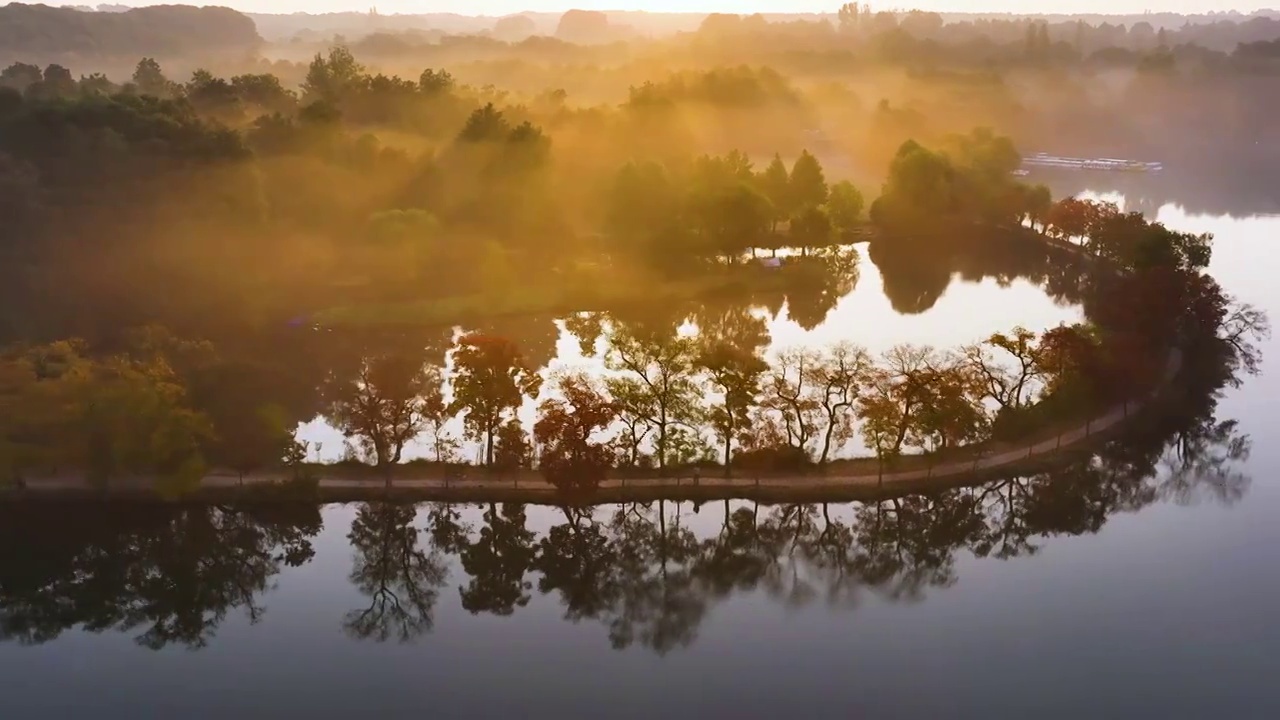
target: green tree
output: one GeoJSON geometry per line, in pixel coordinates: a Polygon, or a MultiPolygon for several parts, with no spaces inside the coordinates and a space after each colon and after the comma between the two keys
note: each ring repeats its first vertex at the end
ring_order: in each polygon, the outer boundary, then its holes
{"type": "Polygon", "coordinates": [[[419,88],[423,94],[432,97],[443,95],[452,91],[455,85],[455,80],[451,74],[443,70],[435,70],[428,68],[421,75],[419,81],[419,88]]]}
{"type": "Polygon", "coordinates": [[[452,410],[462,414],[468,434],[472,439],[484,441],[485,466],[493,468],[495,460],[495,438],[505,419],[518,408],[525,398],[535,398],[541,386],[541,378],[531,369],[527,367],[518,348],[508,340],[474,333],[461,337],[454,353],[453,401],[452,410]]]}
{"type": "Polygon", "coordinates": [[[898,456],[929,397],[928,384],[932,365],[935,361],[935,353],[931,348],[908,345],[898,345],[886,352],[881,361],[868,370],[861,395],[858,400],[858,414],[863,420],[862,433],[869,449],[874,450],[879,458],[886,459],[898,456]]]}
{"type": "Polygon", "coordinates": [[[138,64],[132,77],[132,82],[140,94],[163,99],[171,97],[177,94],[179,87],[165,76],[158,62],[152,58],[143,58],[138,64]]]}
{"type": "Polygon", "coordinates": [[[78,92],[78,86],[71,73],[67,68],[56,64],[50,64],[44,69],[42,80],[26,89],[29,96],[39,99],[70,98],[78,92]]]}
{"type": "Polygon", "coordinates": [[[232,77],[231,86],[240,101],[260,115],[278,113],[290,114],[296,110],[298,103],[298,98],[295,92],[284,87],[277,76],[270,74],[244,74],[232,77]]]}
{"type": "Polygon", "coordinates": [[[208,417],[190,407],[186,388],[171,366],[162,358],[138,358],[119,354],[96,363],[82,401],[88,451],[90,478],[102,483],[123,475],[154,477],[160,482],[159,489],[166,493],[179,494],[198,486],[206,471],[205,461],[201,452],[212,433],[208,417]]]}
{"type": "Polygon", "coordinates": [[[851,34],[857,32],[860,28],[863,17],[859,4],[855,2],[849,2],[840,6],[837,13],[838,28],[842,33],[851,34]]]}
{"type": "Polygon", "coordinates": [[[762,191],[771,203],[774,211],[770,230],[775,230],[778,222],[790,218],[795,207],[791,187],[790,177],[786,167],[779,155],[775,155],[773,159],[760,176],[758,181],[762,191]]]}
{"type": "Polygon", "coordinates": [[[472,112],[458,136],[457,140],[462,143],[470,143],[493,142],[504,140],[511,134],[512,127],[502,111],[497,110],[491,102],[472,112]]]}
{"type": "Polygon", "coordinates": [[[723,342],[714,342],[700,350],[696,363],[707,375],[713,391],[721,395],[721,403],[712,407],[709,413],[709,420],[723,446],[723,460],[725,476],[731,476],[732,448],[733,442],[749,422],[751,411],[758,402],[761,389],[761,377],[768,367],[762,358],[752,350],[723,342]]]}
{"type": "Polygon", "coordinates": [[[1043,372],[1040,361],[1037,334],[1022,327],[1015,327],[1010,334],[995,333],[981,343],[964,347],[962,351],[970,368],[977,376],[983,387],[983,394],[997,404],[1000,408],[1021,409],[1030,403],[1039,387],[1043,372]],[[1011,357],[1016,366],[1012,367],[1000,360],[1011,357]]]}
{"type": "Polygon", "coordinates": [[[378,283],[408,283],[420,279],[433,264],[439,250],[440,226],[434,215],[422,209],[397,209],[377,212],[370,217],[366,229],[367,240],[363,265],[372,281],[378,283]]]}
{"type": "Polygon", "coordinates": [[[242,406],[237,414],[242,416],[239,422],[215,422],[213,430],[216,436],[213,456],[238,473],[241,483],[246,475],[265,468],[276,467],[282,462],[294,440],[294,430],[288,421],[286,410],[276,403],[264,403],[256,405],[242,406]]]}
{"type": "Polygon", "coordinates": [[[817,397],[825,429],[818,461],[819,465],[827,463],[833,450],[837,451],[853,437],[855,413],[861,387],[871,366],[871,359],[865,349],[849,343],[840,343],[833,346],[821,355],[819,361],[809,366],[810,377],[808,384],[817,397]]]}
{"type": "Polygon", "coordinates": [[[821,363],[820,353],[810,349],[789,349],[779,353],[765,377],[762,410],[758,417],[762,425],[773,425],[777,429],[770,434],[785,442],[786,447],[807,458],[811,449],[810,444],[819,431],[823,410],[812,389],[813,368],[821,363]]]}
{"type": "Polygon", "coordinates": [[[244,109],[237,91],[227,80],[213,76],[208,70],[198,69],[185,87],[185,96],[194,109],[201,114],[229,123],[238,123],[243,117],[244,109]]]}
{"type": "Polygon", "coordinates": [[[871,205],[871,220],[881,227],[896,228],[909,228],[950,215],[956,207],[955,170],[947,156],[929,150],[912,141],[908,141],[901,146],[891,162],[888,175],[879,198],[871,205]]]}
{"type": "Polygon", "coordinates": [[[696,347],[692,338],[661,332],[641,333],[619,324],[610,333],[606,362],[609,369],[626,374],[607,380],[610,393],[620,405],[624,415],[634,415],[656,431],[656,447],[659,469],[665,471],[669,436],[673,426],[695,424],[699,413],[699,390],[694,378],[696,347]]]}
{"type": "Polygon", "coordinates": [[[841,234],[846,234],[856,229],[860,223],[865,205],[865,201],[862,195],[850,181],[840,181],[831,186],[827,202],[826,209],[833,228],[841,234]]]}
{"type": "Polygon", "coordinates": [[[664,166],[653,162],[637,163],[632,162],[623,166],[614,178],[605,201],[605,229],[626,244],[635,243],[644,253],[657,260],[667,256],[667,245],[679,239],[673,231],[679,218],[681,197],[664,166]]]}
{"type": "Polygon", "coordinates": [[[802,152],[793,165],[789,178],[792,214],[825,205],[828,198],[828,187],[820,161],[806,150],[802,152]]]}
{"type": "Polygon", "coordinates": [[[773,211],[767,198],[745,182],[738,182],[726,188],[718,188],[694,199],[694,215],[697,221],[697,231],[707,251],[726,257],[731,263],[748,248],[757,245],[770,223],[773,211]]]}
{"type": "Polygon", "coordinates": [[[800,246],[806,256],[810,248],[826,247],[831,243],[832,221],[825,211],[819,207],[808,207],[791,221],[791,243],[800,246]]]}
{"type": "Polygon", "coordinates": [[[38,66],[19,62],[15,62],[0,72],[0,87],[11,88],[20,92],[24,92],[33,85],[42,81],[44,75],[38,66]]]}
{"type": "Polygon", "coordinates": [[[328,404],[327,416],[332,424],[348,437],[358,439],[384,472],[387,485],[391,484],[393,467],[400,462],[404,447],[421,433],[425,425],[425,397],[433,391],[430,385],[438,376],[430,372],[420,355],[408,352],[389,352],[365,356],[352,376],[331,375],[326,389],[328,404]]]}
{"type": "Polygon", "coordinates": [[[101,73],[93,73],[87,76],[82,76],[78,82],[80,94],[86,97],[102,97],[112,95],[117,93],[119,89],[107,76],[101,73]]]}
{"type": "Polygon", "coordinates": [[[434,461],[438,463],[453,462],[460,447],[457,439],[450,436],[446,426],[455,416],[455,412],[445,400],[443,374],[439,367],[428,365],[425,372],[427,376],[423,384],[424,389],[421,412],[424,423],[424,430],[429,436],[429,444],[432,449],[434,461]]]}
{"type": "Polygon", "coordinates": [[[1052,195],[1050,189],[1041,183],[1028,188],[1025,198],[1025,214],[1030,220],[1033,228],[1039,225],[1039,230],[1043,235],[1047,229],[1047,222],[1053,207],[1052,195]]]}
{"type": "Polygon", "coordinates": [[[54,468],[61,464],[80,465],[85,461],[87,449],[80,440],[81,403],[94,374],[93,362],[85,357],[83,344],[64,341],[50,345],[6,351],[0,358],[0,482],[22,481],[29,472],[54,468]]]}
{"type": "Polygon", "coordinates": [[[534,449],[528,434],[525,430],[522,422],[517,418],[512,418],[502,423],[497,431],[495,440],[493,468],[505,471],[517,471],[530,469],[534,459],[534,449]]]}
{"type": "Polygon", "coordinates": [[[942,450],[984,439],[991,424],[982,403],[984,390],[983,379],[968,365],[954,358],[943,358],[937,367],[932,367],[926,372],[920,385],[925,396],[908,436],[913,445],[929,450],[942,450]]]}
{"type": "Polygon", "coordinates": [[[327,56],[317,53],[311,62],[305,79],[302,85],[303,101],[309,104],[320,101],[339,105],[350,98],[354,92],[368,81],[364,66],[360,64],[346,47],[336,46],[330,49],[327,56]]]}

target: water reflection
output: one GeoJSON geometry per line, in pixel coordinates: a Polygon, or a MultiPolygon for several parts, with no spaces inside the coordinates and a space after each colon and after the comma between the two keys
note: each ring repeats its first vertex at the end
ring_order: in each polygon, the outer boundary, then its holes
{"type": "MultiPolygon", "coordinates": [[[[348,581],[363,600],[336,621],[353,640],[408,643],[429,636],[439,607],[455,586],[460,607],[471,614],[519,615],[535,596],[555,599],[566,622],[597,624],[614,649],[643,648],[661,655],[691,646],[716,606],[740,595],[760,594],[790,608],[819,603],[836,610],[854,611],[869,594],[892,602],[917,602],[958,582],[957,559],[965,554],[1003,559],[1034,555],[1048,537],[1098,533],[1115,514],[1136,512],[1157,502],[1199,500],[1230,504],[1242,497],[1250,482],[1240,465],[1249,447],[1232,422],[1204,416],[1214,400],[1197,407],[1161,408],[1144,427],[1165,425],[1112,443],[1094,455],[1050,472],[866,503],[822,503],[767,506],[737,500],[704,507],[672,502],[590,507],[531,508],[510,502],[475,506],[366,503],[358,506],[347,536],[353,560],[348,581]]],[[[320,531],[320,510],[315,506],[200,507],[158,505],[145,508],[59,507],[4,509],[2,542],[28,551],[0,567],[0,636],[24,644],[48,643],[70,629],[131,634],[145,647],[206,647],[233,610],[258,623],[266,609],[263,597],[280,574],[311,561],[311,539],[320,531]]]]}
{"type": "Polygon", "coordinates": [[[419,529],[414,526],[416,513],[414,507],[387,503],[369,503],[361,506],[348,536],[354,553],[354,565],[349,579],[369,602],[369,607],[351,610],[343,620],[344,629],[354,638],[384,641],[394,638],[404,642],[430,631],[433,625],[433,612],[439,593],[447,578],[447,567],[444,556],[437,548],[421,546],[419,529]]]}
{"type": "MultiPolygon", "coordinates": [[[[1034,555],[1051,537],[1096,534],[1119,514],[1138,512],[1160,502],[1233,504],[1247,493],[1251,480],[1243,465],[1252,447],[1234,420],[1218,418],[1218,401],[1250,363],[1230,342],[1217,341],[1187,348],[1182,381],[1120,438],[1084,458],[1041,473],[863,503],[815,503],[765,506],[737,500],[702,507],[668,501],[600,507],[536,507],[507,503],[417,506],[376,501],[357,506],[348,528],[330,528],[346,535],[350,559],[341,572],[321,577],[324,589],[358,596],[358,601],[309,629],[319,634],[340,627],[350,639],[368,643],[429,642],[445,608],[501,618],[527,618],[538,602],[554,602],[565,621],[599,628],[602,643],[665,655],[691,646],[717,608],[737,598],[755,595],[792,608],[820,604],[838,611],[856,611],[869,596],[900,603],[924,601],[958,582],[964,556],[1012,559],[1034,555]]],[[[73,630],[127,635],[145,648],[202,648],[217,642],[217,631],[235,614],[252,624],[290,613],[288,605],[268,609],[267,594],[276,583],[312,561],[323,509],[312,505],[0,505],[0,544],[20,551],[0,565],[0,638],[25,645],[50,642],[73,630]]],[[[1051,271],[1030,254],[1013,264],[967,264],[944,257],[938,261],[949,276],[1024,277],[1061,289],[1063,299],[1083,297],[1090,278],[1070,266],[1051,271]]],[[[752,314],[709,304],[702,311],[706,326],[729,342],[758,347],[763,338],[752,314]]],[[[902,293],[918,307],[937,291],[935,285],[902,293]]],[[[872,261],[891,268],[893,248],[872,249],[872,261]]]]}
{"type": "MultiPolygon", "coordinates": [[[[1078,318],[1095,286],[1087,265],[1017,233],[1001,238],[958,230],[954,237],[927,249],[885,241],[861,247],[829,248],[806,257],[787,257],[781,268],[756,268],[751,280],[699,298],[657,296],[642,305],[579,312],[562,316],[510,316],[448,329],[389,329],[322,333],[330,360],[322,387],[323,419],[305,426],[301,437],[328,450],[321,455],[329,462],[352,456],[378,461],[378,447],[349,448],[341,431],[352,428],[348,408],[369,402],[395,404],[397,397],[412,397],[413,373],[392,373],[380,384],[368,382],[378,369],[390,365],[434,368],[443,379],[447,398],[456,370],[445,353],[459,332],[509,340],[526,366],[549,380],[555,372],[582,370],[594,375],[605,374],[610,339],[621,334],[642,339],[646,345],[659,346],[683,334],[696,333],[707,347],[732,347],[760,358],[800,346],[818,346],[850,341],[882,351],[893,344],[892,338],[918,343],[933,342],[939,328],[957,335],[944,343],[971,342],[992,332],[1009,330],[997,308],[1027,308],[1026,296],[1048,296],[1059,308],[1013,313],[1037,329],[1078,318]],[[922,326],[898,320],[899,316],[925,317],[956,282],[975,284],[993,281],[953,304],[962,314],[922,326]],[[860,264],[863,252],[870,258],[890,307],[867,303],[867,293],[854,298],[863,270],[860,264]],[[351,392],[372,387],[387,391],[374,396],[351,392]],[[1024,282],[1023,294],[1008,291],[1015,282],[1024,282]]],[[[381,453],[389,458],[401,449],[405,458],[475,460],[476,438],[460,443],[467,432],[460,422],[453,418],[403,447],[389,436],[381,453]]],[[[546,394],[522,402],[515,413],[526,429],[535,422],[534,408],[546,394]]]]}
{"type": "Polygon", "coordinates": [[[21,549],[22,557],[0,565],[0,637],[26,644],[45,643],[76,627],[92,632],[110,631],[133,634],[137,643],[153,650],[175,644],[194,649],[205,647],[231,611],[241,611],[255,624],[267,611],[260,598],[285,568],[303,566],[315,555],[310,540],[321,530],[321,514],[315,506],[237,507],[104,506],[97,504],[41,509],[6,506],[0,509],[0,533],[6,548],[21,549]]]}

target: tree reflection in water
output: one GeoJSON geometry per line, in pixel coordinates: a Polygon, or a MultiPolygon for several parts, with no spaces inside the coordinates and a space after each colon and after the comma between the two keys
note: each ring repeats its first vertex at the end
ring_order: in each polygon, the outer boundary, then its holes
{"type": "Polygon", "coordinates": [[[384,503],[365,503],[359,509],[348,537],[355,552],[355,563],[349,579],[369,601],[368,608],[351,610],[343,621],[344,628],[353,638],[383,641],[393,638],[406,642],[432,630],[435,603],[447,577],[445,558],[437,548],[425,549],[420,546],[420,532],[413,524],[417,514],[415,505],[384,503]]]}
{"type": "Polygon", "coordinates": [[[233,507],[88,505],[41,507],[6,505],[0,509],[0,543],[23,554],[0,565],[0,637],[28,644],[48,642],[75,626],[93,632],[136,632],[137,643],[156,650],[173,644],[197,649],[206,646],[223,620],[234,610],[242,610],[252,623],[260,620],[266,608],[261,598],[284,567],[300,567],[315,555],[310,543],[321,527],[320,509],[314,506],[280,507],[233,507]]]}
{"type": "MultiPolygon", "coordinates": [[[[348,612],[341,624],[356,639],[413,641],[427,634],[453,565],[461,606],[471,614],[515,615],[538,595],[561,603],[566,621],[599,624],[614,648],[642,647],[661,655],[690,646],[715,606],[741,594],[758,593],[791,607],[817,603],[851,611],[869,594],[894,602],[917,602],[957,582],[957,561],[964,555],[1002,560],[1035,554],[1045,538],[1098,533],[1117,513],[1132,513],[1159,502],[1237,502],[1250,486],[1241,466],[1251,448],[1234,421],[1215,418],[1220,391],[1234,382],[1243,362],[1220,343],[1187,350],[1182,384],[1135,422],[1126,435],[1067,465],[1042,473],[872,502],[765,506],[736,500],[698,510],[718,516],[708,530],[696,534],[688,525],[688,506],[665,501],[607,507],[561,507],[546,533],[530,530],[525,505],[492,502],[476,510],[457,505],[361,504],[347,536],[356,555],[349,580],[368,602],[348,612]]],[[[52,641],[69,629],[131,633],[145,647],[205,647],[232,610],[256,623],[265,611],[264,595],[284,568],[308,563],[321,520],[317,506],[7,505],[0,507],[0,543],[22,551],[0,566],[0,636],[26,645],[52,641]]]]}

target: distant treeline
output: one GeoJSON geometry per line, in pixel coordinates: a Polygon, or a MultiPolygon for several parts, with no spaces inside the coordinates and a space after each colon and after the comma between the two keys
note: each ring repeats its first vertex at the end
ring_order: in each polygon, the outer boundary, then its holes
{"type": "Polygon", "coordinates": [[[118,12],[87,12],[76,9],[12,3],[0,8],[0,61],[11,62],[19,59],[62,60],[92,63],[114,58],[147,55],[166,57],[239,57],[256,52],[262,42],[252,20],[242,14],[225,7],[198,7],[179,5],[161,5],[118,12]]]}
{"type": "MultiPolygon", "coordinates": [[[[1001,16],[877,10],[866,4],[850,3],[828,15],[770,14],[763,15],[611,13],[571,10],[561,15],[525,13],[494,19],[453,15],[381,16],[374,13],[341,13],[322,15],[245,15],[226,8],[171,5],[129,9],[104,5],[101,11],[13,3],[0,9],[0,62],[27,59],[96,62],[148,55],[172,61],[213,57],[241,60],[257,52],[262,44],[258,28],[275,40],[293,39],[270,53],[289,55],[289,44],[357,41],[366,57],[401,54],[429,45],[464,43],[483,53],[486,43],[544,42],[553,38],[563,44],[627,44],[644,51],[656,47],[716,54],[726,50],[706,45],[728,42],[742,52],[854,52],[861,59],[915,63],[942,59],[972,63],[1088,60],[1100,64],[1135,63],[1146,52],[1180,49],[1197,55],[1229,53],[1244,45],[1254,57],[1259,45],[1280,38],[1280,20],[1273,13],[1192,15],[1162,14],[1135,16],[1001,16]]],[[[616,47],[609,52],[618,60],[629,53],[616,47]]]]}

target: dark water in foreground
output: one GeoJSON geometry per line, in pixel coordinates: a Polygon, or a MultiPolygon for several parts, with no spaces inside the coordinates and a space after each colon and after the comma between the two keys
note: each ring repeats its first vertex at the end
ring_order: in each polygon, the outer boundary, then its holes
{"type": "MultiPolygon", "coordinates": [[[[760,507],[744,503],[721,504],[599,508],[586,516],[548,508],[330,506],[250,515],[227,508],[156,512],[121,508],[4,510],[0,546],[0,718],[461,717],[708,717],[1259,718],[1280,716],[1280,573],[1275,551],[1280,537],[1280,375],[1275,341],[1266,345],[1268,372],[1226,392],[1214,414],[1252,437],[1252,452],[1215,478],[1179,475],[1171,452],[1155,477],[1134,480],[1072,471],[895,503],[760,507]]],[[[1167,207],[1159,217],[1178,229],[1216,232],[1214,274],[1229,291],[1280,318],[1274,243],[1280,220],[1191,217],[1167,207]]]]}

